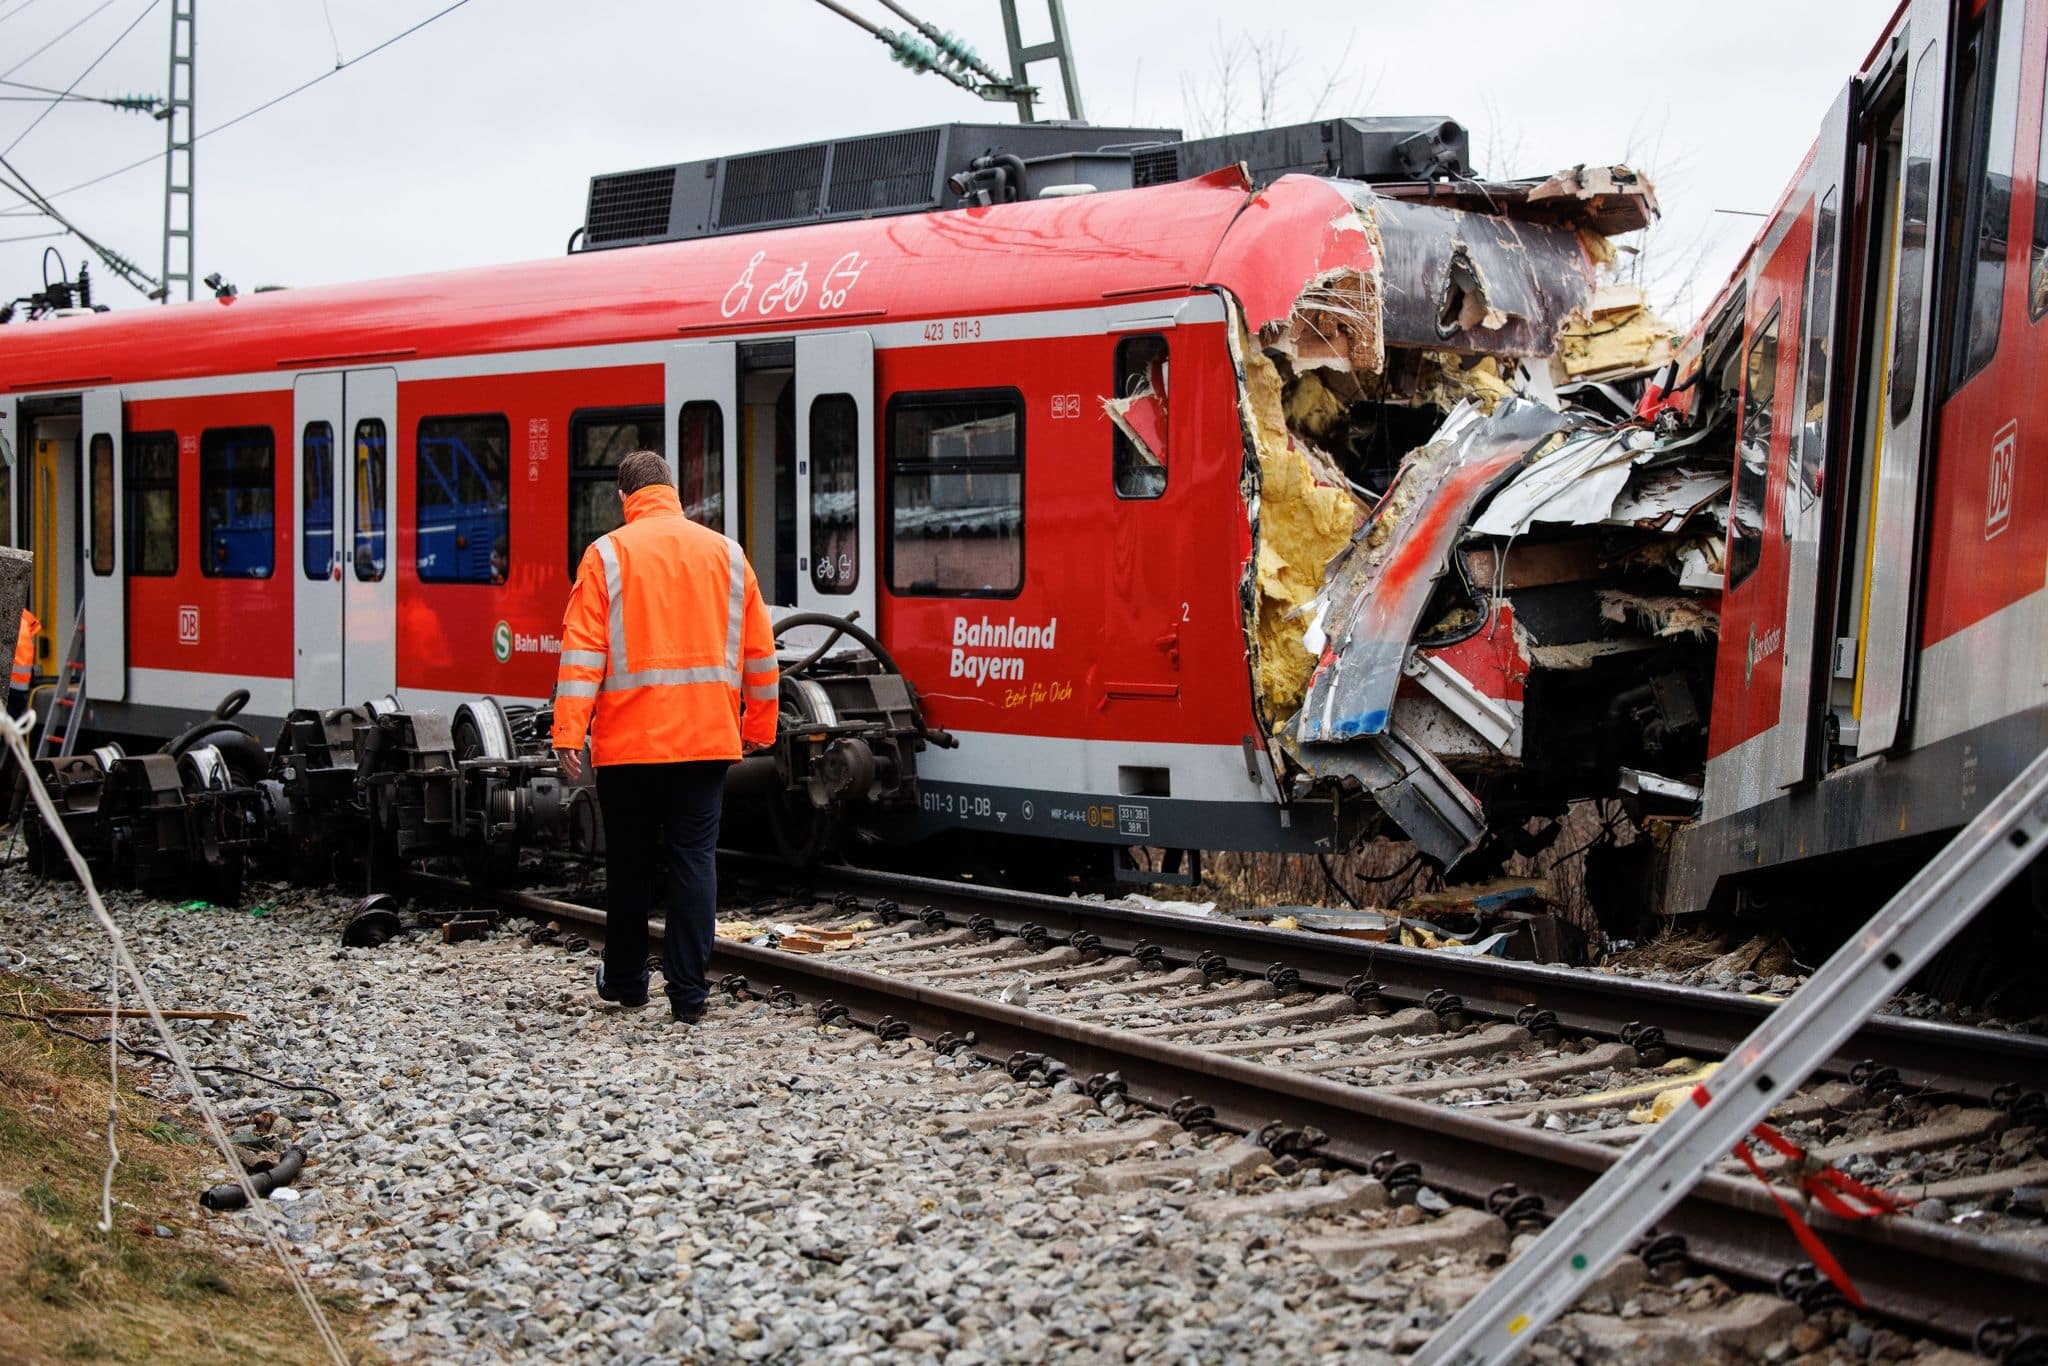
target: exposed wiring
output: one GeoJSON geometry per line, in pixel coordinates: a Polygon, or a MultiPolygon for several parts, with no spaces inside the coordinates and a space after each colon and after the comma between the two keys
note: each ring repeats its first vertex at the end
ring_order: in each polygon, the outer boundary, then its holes
{"type": "MultiPolygon", "coordinates": [[[[1417,869],[1422,857],[1419,849],[1391,872],[1380,875],[1353,873],[1355,879],[1369,886],[1390,884],[1417,869]]],[[[1337,879],[1331,867],[1329,854],[1318,854],[1318,858],[1325,876],[1336,891],[1355,909],[1362,909],[1361,904],[1337,879]]],[[[1405,895],[1394,900],[1405,899],[1405,895]]]]}
{"type": "Polygon", "coordinates": [[[1318,853],[1317,858],[1326,882],[1352,909],[1362,909],[1361,904],[1354,894],[1342,885],[1336,877],[1331,865],[1330,856],[1325,853],[1318,853]]]}
{"type": "Polygon", "coordinates": [[[51,99],[40,114],[0,152],[0,157],[10,153],[62,102],[71,96],[77,85],[88,75],[160,4],[162,0],[147,0],[143,8],[108,46],[56,97],[51,99]]]}

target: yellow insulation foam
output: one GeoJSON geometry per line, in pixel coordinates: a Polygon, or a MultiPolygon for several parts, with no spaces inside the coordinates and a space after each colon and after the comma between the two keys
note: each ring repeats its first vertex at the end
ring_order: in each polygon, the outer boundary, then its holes
{"type": "Polygon", "coordinates": [[[1310,459],[1288,436],[1280,374],[1271,361],[1247,344],[1245,359],[1247,388],[1261,470],[1257,559],[1258,615],[1255,630],[1258,688],[1275,723],[1298,709],[1315,662],[1302,643],[1308,624],[1306,616],[1290,616],[1320,592],[1327,564],[1350,540],[1360,520],[1361,506],[1348,489],[1316,481],[1310,459]]]}

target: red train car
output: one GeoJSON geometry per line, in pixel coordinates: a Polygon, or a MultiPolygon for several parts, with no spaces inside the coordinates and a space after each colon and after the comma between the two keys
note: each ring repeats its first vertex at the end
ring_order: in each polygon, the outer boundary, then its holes
{"type": "Polygon", "coordinates": [[[2048,480],[2037,466],[2048,410],[2038,378],[2048,361],[2048,140],[2043,140],[2048,6],[2037,0],[1908,0],[1833,105],[1814,148],[1688,347],[1691,371],[1739,396],[1739,453],[1707,765],[1699,819],[1675,839],[1668,904],[1680,912],[1787,889],[1840,892],[1881,846],[1909,853],[1969,818],[2048,742],[2048,480]]]}
{"type": "MultiPolygon", "coordinates": [[[[359,286],[312,288],[0,329],[0,427],[13,449],[9,527],[39,554],[46,673],[84,610],[90,725],[115,734],[167,734],[239,688],[257,719],[394,695],[406,705],[450,708],[481,695],[541,705],[553,686],[560,614],[580,551],[616,517],[606,478],[622,452],[649,445],[671,455],[692,514],[741,541],[772,601],[811,613],[858,614],[958,748],[919,753],[914,781],[857,810],[853,825],[886,840],[962,830],[1118,847],[1332,849],[1378,823],[1378,807],[1312,782],[1275,742],[1311,665],[1303,606],[1365,517],[1354,474],[1399,455],[1477,380],[1550,353],[1561,321],[1590,294],[1599,233],[1579,221],[1596,197],[1568,195],[1526,212],[1431,182],[1388,189],[1298,175],[1255,190],[1236,168],[1150,188],[780,229],[359,286]],[[1319,461],[1291,411],[1311,372],[1350,396],[1324,413],[1366,457],[1319,461]]],[[[1519,680],[1484,651],[1455,646],[1438,672],[1497,713],[1516,708],[1519,680]]],[[[784,708],[822,734],[831,704],[796,688],[784,708]]],[[[816,765],[812,752],[784,757],[791,789],[816,765]]],[[[1495,189],[1510,206],[1527,201],[1533,183],[1495,189]]],[[[861,769],[856,802],[887,787],[861,769]]]]}

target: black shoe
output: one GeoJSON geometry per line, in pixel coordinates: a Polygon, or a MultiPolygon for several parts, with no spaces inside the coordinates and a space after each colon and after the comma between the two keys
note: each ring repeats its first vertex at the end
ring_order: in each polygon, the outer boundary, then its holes
{"type": "Polygon", "coordinates": [[[677,1023],[689,1026],[698,1025],[703,1019],[705,1011],[703,1006],[686,1009],[671,1002],[672,1019],[677,1023]]]}
{"type": "Polygon", "coordinates": [[[636,1008],[647,1004],[649,978],[645,972],[639,975],[637,982],[615,987],[607,983],[605,969],[601,964],[597,971],[596,985],[599,998],[629,1008],[636,1008]]]}

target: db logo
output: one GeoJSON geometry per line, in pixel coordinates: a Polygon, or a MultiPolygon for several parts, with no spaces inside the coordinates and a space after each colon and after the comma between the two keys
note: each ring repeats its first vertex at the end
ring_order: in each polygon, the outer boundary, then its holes
{"type": "Polygon", "coordinates": [[[501,620],[494,629],[492,640],[495,657],[501,663],[507,662],[512,652],[513,640],[509,622],[501,620]]]}
{"type": "Polygon", "coordinates": [[[180,606],[178,610],[178,638],[181,644],[198,644],[200,636],[200,609],[196,606],[180,606]]]}
{"type": "Polygon", "coordinates": [[[1984,537],[1988,541],[2003,532],[2010,523],[2016,474],[2017,420],[2008,423],[1995,434],[1990,454],[1987,487],[1984,537]]]}

